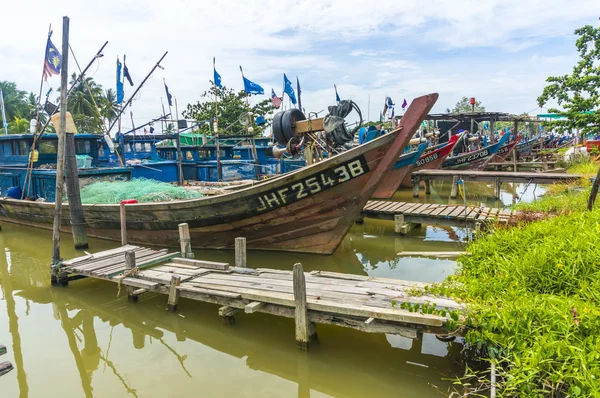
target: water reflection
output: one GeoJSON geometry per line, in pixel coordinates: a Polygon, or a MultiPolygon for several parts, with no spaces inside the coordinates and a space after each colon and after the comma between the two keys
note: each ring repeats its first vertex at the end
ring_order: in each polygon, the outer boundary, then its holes
{"type": "MultiPolygon", "coordinates": [[[[115,285],[91,280],[82,280],[71,283],[66,289],[49,287],[50,233],[6,224],[0,235],[6,256],[0,260],[1,283],[7,311],[0,311],[0,325],[9,324],[8,333],[0,329],[0,340],[11,341],[16,371],[0,379],[0,388],[6,396],[170,396],[313,397],[329,396],[344,397],[385,396],[429,397],[439,396],[436,388],[447,390],[449,383],[441,379],[457,370],[454,360],[460,349],[460,344],[446,344],[429,337],[412,341],[398,336],[372,335],[325,325],[317,326],[321,343],[308,354],[297,350],[293,341],[294,329],[293,320],[258,314],[238,314],[236,325],[224,325],[217,315],[217,306],[186,300],[181,300],[178,314],[165,311],[166,297],[148,293],[136,304],[117,297],[115,285]]],[[[290,268],[296,259],[308,269],[323,269],[361,274],[385,273],[410,277],[420,274],[420,279],[440,279],[444,276],[428,275],[417,259],[398,259],[396,251],[424,245],[422,236],[403,238],[388,233],[386,225],[366,223],[355,228],[334,256],[311,256],[265,253],[250,253],[249,260],[266,267],[290,268]]],[[[211,253],[211,259],[222,258],[232,262],[232,252],[197,252],[196,256],[211,253]]],[[[66,235],[63,245],[65,257],[75,256],[66,235]]],[[[93,251],[107,248],[110,244],[92,239],[93,251]]],[[[434,244],[457,245],[447,239],[434,244]]]]}

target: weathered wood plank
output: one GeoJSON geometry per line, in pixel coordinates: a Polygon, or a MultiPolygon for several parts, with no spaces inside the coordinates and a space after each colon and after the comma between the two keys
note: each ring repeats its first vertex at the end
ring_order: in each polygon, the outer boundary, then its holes
{"type": "Polygon", "coordinates": [[[203,268],[208,268],[222,270],[226,270],[229,268],[229,264],[227,263],[209,261],[192,259],[174,258],[171,262],[178,264],[197,266],[203,268]]]}
{"type": "Polygon", "coordinates": [[[246,314],[247,313],[253,313],[258,311],[264,304],[263,302],[259,302],[255,301],[246,305],[244,310],[246,314]]]}

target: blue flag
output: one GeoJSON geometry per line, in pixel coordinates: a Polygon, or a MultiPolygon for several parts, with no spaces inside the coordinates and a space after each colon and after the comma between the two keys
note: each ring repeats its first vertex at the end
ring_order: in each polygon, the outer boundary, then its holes
{"type": "Polygon", "coordinates": [[[215,62],[215,58],[213,58],[213,62],[214,78],[214,83],[217,87],[222,88],[221,78],[220,74],[216,71],[215,62]]]}
{"type": "Polygon", "coordinates": [[[117,104],[121,104],[124,98],[124,91],[123,82],[121,79],[121,73],[122,65],[118,57],[117,59],[116,84],[117,102],[117,104]]]}
{"type": "Polygon", "coordinates": [[[338,87],[334,84],[336,98],[336,102],[339,103],[341,100],[338,93],[337,88],[338,87]]]}
{"type": "Polygon", "coordinates": [[[294,90],[291,82],[284,73],[284,93],[288,95],[292,103],[292,104],[296,105],[297,102],[294,90]]]}
{"type": "Polygon", "coordinates": [[[251,81],[244,77],[243,76],[244,86],[244,91],[245,91],[249,94],[264,94],[264,89],[259,85],[258,84],[251,81]]]}
{"type": "Polygon", "coordinates": [[[165,82],[164,84],[166,93],[168,101],[168,105],[171,106],[172,106],[172,96],[169,91],[168,87],[165,82]]]}

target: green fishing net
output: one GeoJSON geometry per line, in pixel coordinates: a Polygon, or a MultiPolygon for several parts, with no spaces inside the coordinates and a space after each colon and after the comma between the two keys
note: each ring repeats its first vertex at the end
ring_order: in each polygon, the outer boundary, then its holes
{"type": "Polygon", "coordinates": [[[80,190],[81,200],[83,204],[118,204],[123,200],[136,199],[139,203],[152,202],[161,202],[197,198],[201,197],[202,194],[172,184],[156,181],[151,179],[137,178],[129,181],[105,181],[95,182],[85,186],[80,190]]]}

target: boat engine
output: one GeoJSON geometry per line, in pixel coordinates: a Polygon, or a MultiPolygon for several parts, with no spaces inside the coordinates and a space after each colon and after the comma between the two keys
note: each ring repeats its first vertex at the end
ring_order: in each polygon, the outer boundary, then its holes
{"type": "Polygon", "coordinates": [[[309,163],[322,157],[322,153],[326,152],[330,154],[334,151],[339,153],[339,148],[353,140],[363,121],[361,112],[358,106],[352,100],[343,100],[336,105],[328,107],[328,114],[323,118],[308,119],[299,109],[292,109],[278,113],[274,116],[272,124],[272,133],[277,143],[273,148],[273,156],[280,158],[286,152],[293,156],[304,152],[309,163]],[[358,113],[359,121],[351,128],[345,119],[354,110],[358,113]],[[312,154],[306,154],[307,148],[312,154]]]}

